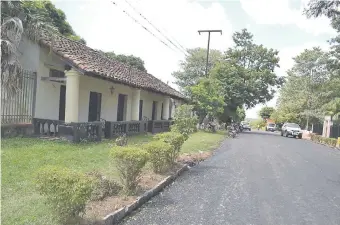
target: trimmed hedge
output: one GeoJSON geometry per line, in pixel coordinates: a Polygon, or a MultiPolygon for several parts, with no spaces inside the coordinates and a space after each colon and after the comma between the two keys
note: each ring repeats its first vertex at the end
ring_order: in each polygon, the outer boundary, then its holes
{"type": "Polygon", "coordinates": [[[47,200],[47,204],[52,207],[55,214],[57,220],[62,223],[66,223],[76,217],[85,212],[85,207],[86,203],[90,200],[94,187],[94,180],[88,176],[84,174],[73,171],[67,168],[52,166],[47,166],[40,169],[37,174],[35,182],[38,190],[41,194],[45,196],[47,200]]]}
{"type": "Polygon", "coordinates": [[[332,147],[336,147],[337,141],[337,139],[333,138],[327,138],[323,137],[320,135],[315,134],[311,134],[310,136],[312,141],[315,141],[313,142],[324,144],[332,147]]]}
{"type": "Polygon", "coordinates": [[[154,136],[154,139],[170,144],[172,146],[172,150],[170,155],[169,156],[168,160],[170,164],[176,163],[175,162],[178,157],[182,146],[186,139],[184,135],[178,132],[170,131],[172,132],[167,132],[158,134],[154,136]]]}
{"type": "Polygon", "coordinates": [[[143,145],[143,149],[147,151],[149,155],[149,159],[152,165],[154,173],[160,173],[164,172],[171,167],[172,164],[171,159],[173,148],[169,143],[166,143],[160,140],[156,140],[150,142],[143,145]]]}
{"type": "Polygon", "coordinates": [[[117,146],[112,149],[110,153],[116,167],[119,172],[119,176],[121,180],[123,186],[123,190],[125,194],[133,194],[137,188],[141,173],[143,168],[147,162],[149,157],[147,151],[137,146],[123,146],[121,147],[117,146]]]}

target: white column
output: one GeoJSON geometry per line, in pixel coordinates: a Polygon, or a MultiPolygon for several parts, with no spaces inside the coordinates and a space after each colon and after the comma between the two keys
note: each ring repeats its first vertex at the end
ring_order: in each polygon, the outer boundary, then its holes
{"type": "Polygon", "coordinates": [[[164,101],[163,110],[163,118],[164,120],[168,120],[169,118],[170,103],[170,99],[169,97],[165,97],[164,101]]]}
{"type": "Polygon", "coordinates": [[[158,101],[157,104],[156,109],[157,107],[156,112],[157,110],[156,115],[156,120],[161,120],[162,110],[162,101],[158,101]]]}
{"type": "Polygon", "coordinates": [[[79,85],[80,73],[72,69],[68,71],[65,71],[66,81],[66,93],[65,114],[65,122],[67,123],[74,122],[78,122],[79,120],[79,85]]]}
{"type": "Polygon", "coordinates": [[[140,99],[140,91],[139,89],[135,89],[135,91],[134,89],[132,94],[131,109],[131,120],[133,120],[138,121],[139,119],[139,115],[140,99]]]}

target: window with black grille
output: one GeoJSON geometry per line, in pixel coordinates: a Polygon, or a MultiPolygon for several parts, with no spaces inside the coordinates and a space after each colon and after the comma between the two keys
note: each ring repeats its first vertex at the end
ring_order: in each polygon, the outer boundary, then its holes
{"type": "Polygon", "coordinates": [[[62,71],[61,71],[54,69],[50,69],[49,73],[49,77],[52,77],[61,78],[65,77],[65,73],[62,71]]]}

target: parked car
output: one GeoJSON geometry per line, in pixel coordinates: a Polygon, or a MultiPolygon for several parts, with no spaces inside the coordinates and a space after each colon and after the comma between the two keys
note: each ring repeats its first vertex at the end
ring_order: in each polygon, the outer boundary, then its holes
{"type": "Polygon", "coordinates": [[[276,124],[272,123],[268,123],[270,124],[267,124],[266,129],[266,131],[269,131],[274,132],[276,129],[276,124]]]}
{"type": "Polygon", "coordinates": [[[251,131],[251,128],[249,123],[245,122],[241,122],[242,130],[246,130],[251,131]]]}
{"type": "Polygon", "coordinates": [[[284,137],[293,136],[294,138],[298,137],[300,140],[302,137],[302,131],[299,125],[295,123],[286,123],[282,126],[281,135],[282,136],[286,136],[284,137]]]}

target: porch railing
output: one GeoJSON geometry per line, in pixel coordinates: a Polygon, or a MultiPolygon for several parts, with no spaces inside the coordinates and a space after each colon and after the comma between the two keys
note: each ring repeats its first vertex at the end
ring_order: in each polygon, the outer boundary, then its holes
{"type": "Polygon", "coordinates": [[[57,136],[64,137],[69,140],[73,142],[90,141],[101,141],[103,131],[102,126],[103,122],[88,122],[70,123],[66,123],[63,121],[46,119],[34,118],[33,120],[34,134],[36,135],[57,136]]]}
{"type": "Polygon", "coordinates": [[[122,121],[118,122],[106,121],[105,124],[105,137],[108,138],[112,138],[117,136],[120,134],[124,133],[128,135],[131,135],[143,133],[147,132],[147,121],[122,121]]]}
{"type": "Polygon", "coordinates": [[[81,122],[64,124],[59,126],[59,135],[64,137],[70,141],[78,143],[84,141],[101,141],[102,139],[102,133],[103,131],[102,126],[102,122],[98,121],[94,122],[81,122]]]}
{"type": "Polygon", "coordinates": [[[89,122],[67,123],[63,121],[46,119],[34,118],[33,120],[34,134],[37,135],[58,136],[63,137],[73,142],[92,141],[100,141],[104,137],[109,139],[117,136],[123,133],[130,135],[139,134],[148,132],[155,133],[165,132],[170,130],[170,126],[173,121],[167,120],[139,121],[123,121],[119,122],[115,121],[105,121],[105,127],[103,130],[103,121],[89,122]]]}
{"type": "Polygon", "coordinates": [[[57,136],[58,136],[59,129],[59,125],[65,124],[64,123],[64,121],[57,120],[43,119],[37,118],[33,118],[34,134],[38,135],[57,136]]]}
{"type": "Polygon", "coordinates": [[[166,132],[170,130],[170,126],[172,121],[168,120],[151,120],[153,121],[148,121],[148,132],[155,133],[166,132]]]}

